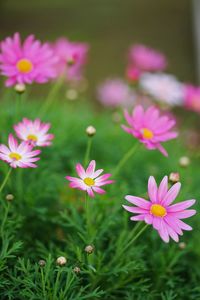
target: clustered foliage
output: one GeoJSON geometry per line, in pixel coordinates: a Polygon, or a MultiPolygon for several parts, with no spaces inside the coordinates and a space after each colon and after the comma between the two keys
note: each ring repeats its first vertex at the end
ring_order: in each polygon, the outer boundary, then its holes
{"type": "MultiPolygon", "coordinates": [[[[149,300],[200,299],[199,281],[200,277],[199,265],[200,259],[199,251],[200,247],[198,235],[199,228],[197,215],[192,219],[194,231],[185,234],[181,241],[186,244],[179,245],[172,242],[168,245],[164,244],[153,230],[148,229],[137,242],[132,243],[133,238],[140,229],[141,223],[135,224],[129,220],[129,215],[121,208],[125,194],[130,193],[141,196],[146,190],[147,179],[150,173],[159,179],[173,171],[180,172],[183,185],[181,200],[189,198],[191,194],[198,199],[198,167],[199,157],[195,152],[190,154],[193,163],[186,169],[181,169],[178,163],[180,156],[187,154],[187,150],[177,141],[169,142],[168,147],[169,154],[173,146],[173,154],[168,160],[156,151],[147,151],[142,147],[118,175],[115,185],[106,187],[108,194],[90,199],[90,240],[88,240],[83,193],[73,189],[69,189],[64,178],[67,174],[73,174],[74,163],[83,161],[87,142],[85,128],[92,123],[97,129],[91,152],[91,159],[97,160],[97,166],[103,166],[106,171],[112,170],[124,153],[134,142],[132,137],[123,133],[118,123],[112,122],[111,113],[98,113],[89,108],[85,100],[71,103],[58,98],[50,111],[43,117],[43,121],[51,122],[55,139],[52,146],[44,149],[36,169],[17,169],[12,175],[1,195],[1,208],[0,212],[1,232],[0,275],[0,299],[5,300],[46,299],[50,300],[115,299],[145,299],[149,300]],[[67,263],[63,266],[56,265],[56,259],[60,256],[66,257],[67,263]],[[92,240],[93,254],[87,254],[84,249],[92,240]],[[14,194],[14,199],[9,202],[7,194],[14,194]],[[80,268],[80,272],[76,272],[75,266],[80,268]],[[45,266],[38,261],[45,260],[45,266]]],[[[28,99],[23,95],[26,105],[22,105],[16,116],[16,108],[13,104],[16,96],[13,92],[7,92],[2,101],[0,124],[2,142],[6,142],[8,132],[12,132],[13,123],[25,116],[33,120],[40,110],[41,102],[28,99]]],[[[7,165],[0,162],[1,178],[3,179],[7,171],[7,165]]]]}

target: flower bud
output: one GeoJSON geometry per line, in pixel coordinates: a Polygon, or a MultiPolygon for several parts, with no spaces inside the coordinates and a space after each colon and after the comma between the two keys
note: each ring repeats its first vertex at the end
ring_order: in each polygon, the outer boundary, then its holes
{"type": "Polygon", "coordinates": [[[172,173],[174,172],[170,173],[169,178],[170,182],[174,184],[175,183],[179,182],[180,180],[180,176],[178,172],[172,173]]]}
{"type": "Polygon", "coordinates": [[[9,201],[15,200],[14,199],[14,195],[10,194],[7,194],[6,196],[6,200],[9,201]]]}
{"type": "Polygon", "coordinates": [[[78,92],[74,89],[69,89],[68,91],[67,89],[66,95],[67,99],[72,101],[76,100],[78,96],[78,92]]]}
{"type": "Polygon", "coordinates": [[[25,84],[18,84],[20,83],[16,84],[14,88],[17,93],[21,94],[25,92],[26,88],[25,84]]]}
{"type": "Polygon", "coordinates": [[[81,270],[80,269],[80,268],[76,266],[77,267],[74,267],[73,271],[75,272],[73,273],[79,274],[81,270]]]}
{"type": "Polygon", "coordinates": [[[44,267],[46,265],[46,261],[44,260],[39,260],[38,264],[40,265],[38,266],[44,267]]]}
{"type": "Polygon", "coordinates": [[[94,136],[96,134],[96,130],[95,127],[94,127],[90,125],[90,127],[89,125],[86,129],[86,134],[90,137],[94,136]]]}
{"type": "Polygon", "coordinates": [[[56,261],[57,265],[62,266],[66,264],[67,263],[67,259],[65,257],[61,256],[59,257],[58,257],[56,261]]]}
{"type": "Polygon", "coordinates": [[[90,245],[87,245],[85,248],[85,252],[88,254],[92,254],[94,251],[94,246],[90,245]]]}
{"type": "Polygon", "coordinates": [[[181,167],[188,167],[190,163],[190,161],[189,157],[185,156],[184,156],[179,159],[179,163],[181,167]]]}
{"type": "Polygon", "coordinates": [[[186,243],[184,242],[180,242],[179,244],[179,248],[182,250],[186,248],[186,243]]]}

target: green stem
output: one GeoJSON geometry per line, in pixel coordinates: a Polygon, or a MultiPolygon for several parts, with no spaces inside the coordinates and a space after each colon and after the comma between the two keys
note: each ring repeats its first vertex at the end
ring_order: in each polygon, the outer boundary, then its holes
{"type": "Polygon", "coordinates": [[[8,180],[12,170],[12,168],[9,168],[8,172],[5,177],[3,182],[2,183],[0,187],[0,193],[1,193],[8,180]]]}
{"type": "Polygon", "coordinates": [[[44,299],[46,299],[46,294],[45,281],[44,276],[43,269],[41,269],[41,277],[42,281],[41,279],[42,283],[42,287],[43,295],[44,299]]]}
{"type": "Polygon", "coordinates": [[[92,144],[92,138],[90,137],[88,137],[88,141],[86,151],[84,162],[84,166],[86,167],[89,161],[90,157],[91,148],[92,144]]]}
{"type": "Polygon", "coordinates": [[[148,224],[144,224],[146,225],[141,228],[141,229],[134,237],[130,242],[126,244],[126,246],[123,250],[123,252],[129,248],[129,246],[133,244],[141,235],[146,229],[148,226],[148,224]]]}
{"type": "Polygon", "coordinates": [[[87,238],[88,244],[90,241],[90,211],[89,202],[89,198],[87,193],[86,191],[85,198],[85,206],[86,220],[86,224],[87,238]]]}
{"type": "Polygon", "coordinates": [[[39,113],[40,116],[44,114],[47,111],[54,101],[56,96],[57,96],[57,94],[63,84],[64,78],[65,77],[60,77],[52,87],[48,95],[46,100],[40,110],[39,113]]]}
{"type": "Polygon", "coordinates": [[[122,158],[119,162],[118,164],[114,170],[112,174],[113,174],[113,177],[117,175],[121,169],[128,160],[136,151],[138,149],[139,143],[136,143],[122,158]]]}
{"type": "Polygon", "coordinates": [[[15,121],[17,121],[20,114],[21,104],[21,100],[22,94],[21,93],[17,93],[17,97],[15,103],[15,116],[14,117],[15,121]]]}

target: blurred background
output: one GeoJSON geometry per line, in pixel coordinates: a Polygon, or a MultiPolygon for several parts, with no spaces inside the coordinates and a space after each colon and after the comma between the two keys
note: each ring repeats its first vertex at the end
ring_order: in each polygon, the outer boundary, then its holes
{"type": "Polygon", "coordinates": [[[196,81],[194,38],[193,37],[193,26],[192,1],[188,0],[99,0],[33,0],[0,0],[0,38],[2,39],[18,30],[24,37],[33,32],[39,39],[52,41],[61,36],[65,36],[75,41],[87,41],[90,45],[89,63],[87,67],[87,76],[90,82],[90,88],[93,89],[96,84],[106,77],[119,75],[124,76],[126,61],[127,50],[130,45],[134,43],[142,43],[155,48],[165,53],[169,61],[169,66],[168,70],[178,76],[181,81],[192,82],[196,81]]]}

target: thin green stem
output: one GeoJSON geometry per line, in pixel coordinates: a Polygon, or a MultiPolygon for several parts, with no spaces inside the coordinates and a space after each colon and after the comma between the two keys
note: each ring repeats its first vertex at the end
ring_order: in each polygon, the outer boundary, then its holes
{"type": "Polygon", "coordinates": [[[10,203],[6,203],[5,209],[5,213],[1,224],[1,236],[3,240],[4,233],[4,229],[7,219],[9,211],[10,205],[10,203]]]}
{"type": "Polygon", "coordinates": [[[122,158],[119,162],[115,169],[114,170],[112,174],[113,174],[113,177],[117,175],[121,169],[132,155],[135,153],[139,146],[139,143],[136,143],[122,158]]]}
{"type": "Polygon", "coordinates": [[[90,137],[88,137],[88,141],[86,151],[84,162],[84,166],[86,167],[89,161],[90,157],[91,148],[92,144],[92,138],[90,137]]]}
{"type": "Polygon", "coordinates": [[[44,114],[47,111],[54,101],[60,89],[63,84],[64,80],[64,77],[60,77],[52,87],[48,95],[46,100],[40,110],[39,113],[40,116],[44,114]]]}
{"type": "Polygon", "coordinates": [[[42,280],[41,284],[42,282],[42,286],[43,296],[45,300],[46,298],[46,293],[45,280],[44,276],[43,269],[41,269],[41,280],[42,278],[41,282],[42,280]]]}
{"type": "Polygon", "coordinates": [[[5,177],[3,182],[2,183],[0,187],[0,193],[1,193],[8,180],[12,170],[12,168],[10,167],[5,177]]]}
{"type": "Polygon", "coordinates": [[[131,245],[137,240],[146,229],[148,226],[148,224],[144,224],[146,225],[142,227],[140,231],[136,234],[130,242],[126,244],[126,246],[123,250],[123,252],[127,250],[129,247],[131,245]]]}
{"type": "Polygon", "coordinates": [[[17,95],[15,103],[15,114],[14,119],[17,121],[18,118],[20,113],[21,105],[21,100],[22,94],[21,93],[17,93],[17,95]]]}
{"type": "Polygon", "coordinates": [[[89,198],[87,192],[85,194],[85,209],[86,219],[86,223],[87,239],[88,244],[90,241],[90,225],[91,227],[90,220],[90,213],[89,198]]]}

